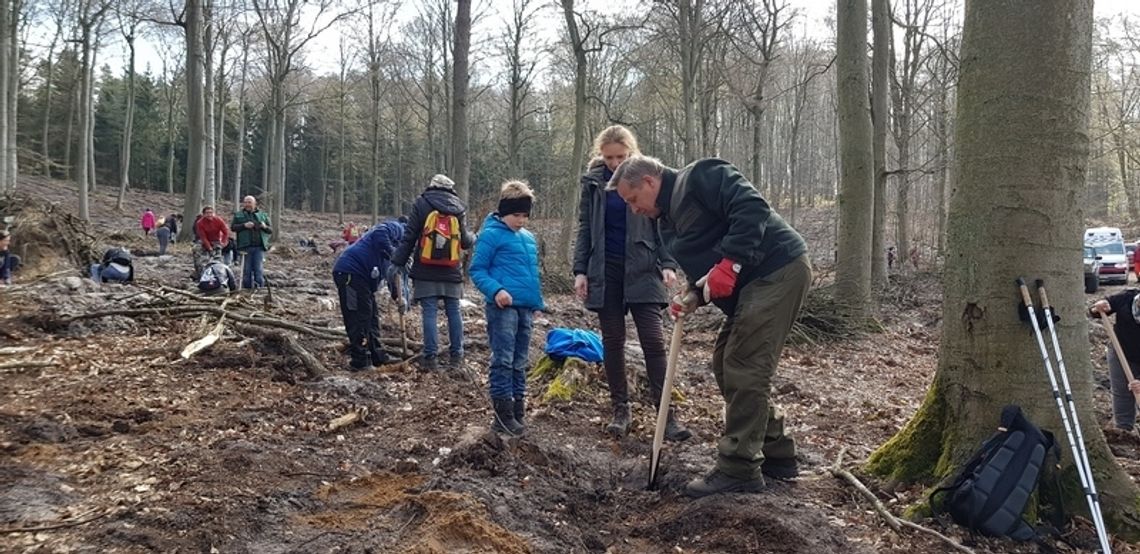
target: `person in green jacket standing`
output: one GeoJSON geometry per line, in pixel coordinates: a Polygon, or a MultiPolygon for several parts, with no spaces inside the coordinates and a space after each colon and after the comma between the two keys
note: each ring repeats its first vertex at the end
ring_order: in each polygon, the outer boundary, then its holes
{"type": "Polygon", "coordinates": [[[236,248],[244,253],[246,257],[242,274],[242,288],[265,287],[263,269],[264,256],[269,244],[269,236],[272,232],[269,217],[265,212],[258,210],[257,201],[253,196],[246,196],[243,200],[242,210],[235,213],[231,223],[231,229],[236,235],[236,248]]]}
{"type": "Polygon", "coordinates": [[[786,338],[806,298],[813,277],[804,239],[773,210],[757,190],[734,166],[720,159],[701,159],[677,171],[662,164],[657,158],[633,155],[617,168],[609,184],[636,213],[658,219],[665,243],[697,292],[676,298],[669,308],[674,318],[710,301],[727,315],[716,340],[711,367],[726,404],[725,431],[719,442],[716,468],[706,476],[694,480],[686,486],[685,493],[695,498],[723,492],[758,492],[766,487],[764,475],[784,480],[798,475],[794,441],[784,433],[783,417],[769,401],[771,382],[786,338]],[[689,303],[678,298],[696,299],[689,303]]]}

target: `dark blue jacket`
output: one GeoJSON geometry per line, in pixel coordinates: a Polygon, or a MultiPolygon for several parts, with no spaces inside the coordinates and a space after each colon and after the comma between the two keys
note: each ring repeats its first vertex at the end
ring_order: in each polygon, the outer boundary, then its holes
{"type": "Polygon", "coordinates": [[[513,297],[512,307],[540,310],[545,308],[541,292],[541,285],[539,273],[537,244],[532,233],[524,228],[514,232],[501,220],[498,214],[492,213],[487,216],[475,246],[474,254],[469,270],[473,282],[489,303],[494,303],[494,297],[500,290],[505,290],[513,297]]]}
{"type": "Polygon", "coordinates": [[[334,273],[346,273],[359,276],[374,281],[373,290],[378,286],[379,279],[371,279],[372,267],[378,268],[381,276],[385,275],[394,250],[403,238],[404,226],[396,221],[387,221],[377,225],[370,230],[359,240],[347,248],[336,261],[333,268],[334,273]]]}

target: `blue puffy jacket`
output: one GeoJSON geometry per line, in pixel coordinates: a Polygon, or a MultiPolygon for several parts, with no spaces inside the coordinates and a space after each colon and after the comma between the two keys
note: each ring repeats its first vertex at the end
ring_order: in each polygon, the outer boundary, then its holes
{"type": "Polygon", "coordinates": [[[494,297],[501,290],[505,290],[513,297],[512,307],[540,310],[545,308],[541,292],[541,285],[539,273],[537,244],[529,230],[512,231],[497,214],[493,213],[488,215],[478,236],[469,272],[471,279],[489,303],[494,303],[494,297]]]}
{"type": "MultiPolygon", "coordinates": [[[[395,246],[399,244],[404,232],[404,225],[396,221],[387,221],[377,225],[370,230],[359,240],[347,248],[336,261],[333,268],[333,273],[347,273],[371,279],[372,267],[378,268],[381,277],[385,275],[395,246]]],[[[380,280],[376,278],[373,289],[377,287],[380,280]]]]}

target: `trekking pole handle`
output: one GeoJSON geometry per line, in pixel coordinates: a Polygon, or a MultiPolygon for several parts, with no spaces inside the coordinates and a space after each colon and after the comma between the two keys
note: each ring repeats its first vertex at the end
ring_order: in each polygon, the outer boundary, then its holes
{"type": "Polygon", "coordinates": [[[1041,279],[1037,279],[1035,282],[1036,287],[1037,287],[1041,302],[1043,308],[1050,308],[1051,306],[1048,299],[1046,291],[1044,287],[1044,281],[1041,279]]]}
{"type": "Polygon", "coordinates": [[[1032,300],[1029,291],[1023,278],[1019,277],[1015,280],[1020,290],[1024,304],[1029,308],[1033,307],[1032,306],[1032,300]]]}

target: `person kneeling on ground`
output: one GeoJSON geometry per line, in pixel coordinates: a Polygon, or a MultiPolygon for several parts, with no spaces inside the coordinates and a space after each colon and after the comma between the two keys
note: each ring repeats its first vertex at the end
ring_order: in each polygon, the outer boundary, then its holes
{"type": "MultiPolygon", "coordinates": [[[[1140,365],[1140,289],[1129,289],[1097,301],[1090,309],[1090,315],[1095,316],[1099,314],[1108,315],[1116,314],[1115,323],[1113,329],[1120,343],[1130,369],[1135,377],[1140,365]]],[[[1133,380],[1130,384],[1124,373],[1123,368],[1114,348],[1110,345],[1106,353],[1112,400],[1114,426],[1122,431],[1132,432],[1135,426],[1137,405],[1135,395],[1140,394],[1140,380],[1133,380]]]]}
{"type": "Polygon", "coordinates": [[[232,269],[215,255],[205,266],[199,279],[198,286],[199,290],[210,295],[227,291],[232,292],[237,290],[237,279],[232,269]]]}
{"type": "Polygon", "coordinates": [[[483,225],[470,267],[471,280],[484,296],[488,335],[492,352],[489,384],[494,413],[492,430],[518,436],[525,431],[525,399],[528,350],[532,327],[532,313],[544,309],[539,272],[536,241],[530,231],[525,229],[534,200],[533,192],[525,182],[509,181],[503,185],[497,211],[488,215],[483,225]]]}
{"type": "Polygon", "coordinates": [[[90,265],[90,278],[97,283],[116,282],[124,283],[133,281],[133,263],[131,253],[124,248],[119,247],[106,250],[101,262],[90,265]]]}
{"type": "Polygon", "coordinates": [[[403,237],[403,226],[396,222],[390,221],[379,224],[346,250],[337,260],[333,268],[333,278],[337,287],[341,311],[349,341],[350,371],[365,370],[369,362],[375,367],[388,363],[388,357],[380,342],[380,326],[375,294],[390,264],[393,250],[403,237]]]}
{"type": "Polygon", "coordinates": [[[676,318],[710,300],[727,315],[716,340],[711,365],[726,404],[725,431],[718,444],[718,457],[714,471],[687,484],[685,491],[689,496],[700,497],[723,492],[758,492],[767,486],[763,477],[790,478],[797,474],[794,441],[784,433],[783,417],[769,401],[771,383],[784,343],[810,288],[812,272],[803,238],[772,209],[758,191],[734,166],[720,159],[701,159],[678,171],[664,166],[658,159],[633,155],[619,166],[609,184],[632,207],[632,212],[659,219],[663,235],[670,237],[667,246],[689,279],[699,276],[692,293],[674,301],[669,310],[676,318]]]}

